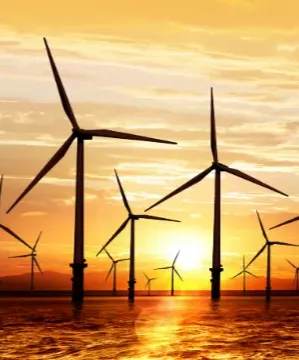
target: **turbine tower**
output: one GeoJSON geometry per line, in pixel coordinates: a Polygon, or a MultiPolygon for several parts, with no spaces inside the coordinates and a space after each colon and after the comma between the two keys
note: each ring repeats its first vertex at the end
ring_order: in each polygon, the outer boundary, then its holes
{"type": "Polygon", "coordinates": [[[149,289],[148,290],[148,296],[150,296],[151,286],[150,288],[151,281],[158,279],[156,278],[149,278],[143,271],[144,276],[146,277],[147,281],[145,288],[149,289]]]}
{"type": "Polygon", "coordinates": [[[34,252],[36,252],[36,248],[42,233],[42,231],[41,231],[38,236],[31,253],[23,255],[8,257],[11,258],[18,258],[31,257],[31,273],[30,290],[33,291],[34,289],[34,265],[35,263],[37,267],[41,274],[43,275],[43,273],[38,262],[36,258],[37,254],[34,252]]]}
{"type": "Polygon", "coordinates": [[[245,268],[245,270],[257,259],[259,255],[263,253],[263,252],[267,247],[267,271],[266,296],[266,300],[270,300],[271,292],[271,246],[274,245],[295,246],[299,246],[299,245],[291,244],[283,242],[275,241],[269,241],[268,237],[265,231],[262,221],[258,212],[259,211],[256,211],[258,218],[259,223],[265,240],[265,244],[263,246],[248,264],[245,268]]]}
{"type": "Polygon", "coordinates": [[[128,217],[121,225],[111,237],[97,254],[97,256],[112,242],[115,237],[123,231],[129,222],[131,222],[130,243],[130,263],[129,278],[128,285],[129,283],[128,295],[128,299],[133,302],[135,297],[135,282],[136,284],[135,277],[135,221],[140,219],[157,220],[164,221],[181,222],[178,220],[174,220],[166,218],[149,215],[143,215],[145,214],[138,215],[133,213],[130,207],[123,188],[119,178],[116,170],[114,170],[121,195],[124,205],[128,212],[128,217]]]}
{"type": "Polygon", "coordinates": [[[243,266],[242,271],[238,273],[230,279],[233,279],[237,277],[242,274],[243,274],[243,295],[247,294],[246,293],[246,273],[256,278],[258,277],[256,276],[247,270],[246,271],[245,260],[245,256],[243,256],[243,266]]]}
{"type": "Polygon", "coordinates": [[[174,273],[176,273],[178,277],[179,277],[182,282],[183,280],[182,278],[176,269],[175,267],[175,263],[179,255],[180,251],[179,250],[175,257],[171,266],[158,268],[157,268],[153,270],[167,269],[171,269],[171,296],[175,295],[174,294],[174,273]]]}
{"type": "Polygon", "coordinates": [[[130,258],[121,259],[117,260],[114,260],[110,253],[106,250],[108,249],[104,249],[109,258],[111,259],[112,263],[112,264],[109,270],[105,279],[106,282],[112,271],[113,269],[113,290],[112,290],[114,295],[118,294],[117,293],[116,285],[117,279],[117,263],[120,262],[130,260],[130,258]]]}
{"type": "Polygon", "coordinates": [[[221,172],[225,172],[276,192],[286,196],[288,195],[236,169],[234,169],[223,164],[218,161],[218,154],[216,136],[215,114],[214,109],[213,90],[211,87],[211,109],[210,118],[211,134],[210,143],[213,160],[212,165],[202,172],[194,177],[178,188],[145,210],[146,212],[159,204],[203,180],[212,170],[215,170],[215,187],[214,210],[213,244],[212,267],[210,269],[212,277],[211,282],[211,295],[212,299],[220,299],[220,287],[221,273],[223,270],[221,263],[221,172]]]}
{"type": "Polygon", "coordinates": [[[63,85],[49,47],[46,39],[44,38],[46,50],[52,70],[57,87],[64,110],[72,126],[72,133],[58,150],[11,206],[6,213],[9,213],[44,176],[64,157],[74,140],[77,139],[76,179],[75,204],[74,257],[71,266],[73,270],[72,297],[73,301],[83,301],[84,295],[84,269],[88,266],[84,257],[84,141],[90,140],[94,137],[103,137],[121,139],[146,141],[173,144],[177,144],[174,142],[156,139],[148,137],[125,133],[111,130],[101,129],[86,130],[79,127],[75,116],[63,85]]]}
{"type": "Polygon", "coordinates": [[[287,262],[294,268],[295,268],[295,275],[293,284],[296,285],[296,291],[298,291],[299,290],[298,277],[299,267],[297,267],[292,263],[288,260],[286,259],[287,262]]]}

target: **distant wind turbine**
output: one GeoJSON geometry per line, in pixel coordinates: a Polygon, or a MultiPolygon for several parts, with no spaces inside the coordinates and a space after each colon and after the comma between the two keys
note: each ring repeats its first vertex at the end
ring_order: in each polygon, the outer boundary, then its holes
{"type": "Polygon", "coordinates": [[[176,273],[178,277],[179,277],[182,282],[183,280],[179,273],[175,267],[175,264],[180,252],[179,250],[175,257],[171,266],[166,267],[156,268],[154,270],[171,269],[171,296],[175,295],[174,294],[174,273],[176,273]]]}
{"type": "Polygon", "coordinates": [[[83,301],[84,295],[84,268],[88,267],[84,256],[84,141],[90,140],[94,137],[101,137],[121,139],[146,141],[169,144],[178,144],[174,142],[147,137],[110,130],[102,129],[97,129],[87,130],[80,128],[78,124],[70,103],[64,88],[52,55],[46,39],[44,37],[44,42],[54,77],[63,107],[72,127],[72,133],[64,143],[31,182],[27,187],[6,212],[9,213],[25,196],[64,156],[67,152],[74,140],[77,139],[76,179],[75,211],[74,252],[74,259],[72,264],[69,265],[73,268],[72,301],[83,301]]]}
{"type": "Polygon", "coordinates": [[[116,295],[117,291],[116,287],[117,277],[117,263],[120,262],[130,260],[130,258],[126,258],[117,260],[114,260],[110,253],[106,250],[108,249],[104,249],[109,258],[111,259],[112,263],[111,267],[110,268],[105,279],[106,282],[112,271],[113,269],[113,290],[112,290],[114,295],[116,295]]]}
{"type": "Polygon", "coordinates": [[[97,256],[112,242],[115,237],[123,231],[129,222],[131,222],[130,245],[130,269],[129,280],[128,282],[129,286],[128,297],[129,301],[134,301],[135,293],[135,282],[136,284],[135,277],[135,221],[140,219],[157,220],[164,221],[181,222],[178,220],[174,220],[162,217],[140,214],[142,215],[133,214],[127,199],[123,188],[119,178],[116,170],[114,170],[123,202],[128,212],[128,216],[127,218],[111,237],[97,254],[97,256]]]}
{"type": "Polygon", "coordinates": [[[41,231],[38,236],[31,253],[23,255],[8,257],[11,258],[18,258],[31,257],[31,273],[30,290],[33,291],[34,289],[34,264],[35,264],[42,275],[43,275],[43,273],[38,262],[36,258],[37,254],[34,252],[36,252],[36,248],[41,236],[42,232],[43,231],[41,231]]]}
{"type": "Polygon", "coordinates": [[[246,273],[256,278],[258,277],[256,276],[247,270],[246,271],[245,260],[245,256],[243,256],[243,267],[242,271],[238,273],[230,279],[233,279],[237,277],[242,274],[243,274],[243,295],[247,294],[246,293],[246,273]]]}
{"type": "Polygon", "coordinates": [[[296,283],[296,291],[298,291],[299,287],[298,281],[298,277],[299,267],[297,267],[292,263],[288,260],[286,259],[287,262],[294,268],[295,268],[295,275],[293,283],[295,285],[296,283]]]}
{"type": "Polygon", "coordinates": [[[148,296],[150,296],[151,286],[150,288],[151,282],[152,281],[158,279],[156,278],[149,278],[143,271],[144,276],[146,277],[147,281],[145,288],[149,289],[148,290],[148,296]]]}
{"type": "Polygon", "coordinates": [[[288,195],[236,169],[234,169],[223,164],[218,161],[218,156],[216,136],[215,114],[214,109],[213,89],[211,87],[211,109],[210,118],[211,134],[210,143],[213,160],[212,165],[202,172],[194,177],[178,188],[145,210],[146,212],[159,204],[201,181],[213,170],[215,170],[215,188],[214,211],[213,243],[213,253],[212,268],[209,269],[212,275],[211,284],[211,293],[212,299],[216,299],[220,298],[220,285],[221,273],[223,270],[221,263],[221,172],[226,172],[240,178],[274,191],[287,197],[288,195]]]}
{"type": "Polygon", "coordinates": [[[267,272],[266,295],[266,299],[269,300],[271,295],[271,246],[274,245],[294,246],[298,247],[299,245],[291,244],[283,242],[275,241],[269,241],[268,237],[265,231],[262,221],[258,212],[259,211],[256,211],[258,218],[259,223],[265,240],[266,242],[263,246],[248,264],[245,268],[245,270],[257,259],[259,255],[263,253],[263,252],[267,247],[267,272]]]}

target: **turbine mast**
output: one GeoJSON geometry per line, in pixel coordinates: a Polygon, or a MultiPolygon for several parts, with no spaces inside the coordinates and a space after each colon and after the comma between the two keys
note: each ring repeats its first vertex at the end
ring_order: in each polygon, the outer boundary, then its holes
{"type": "Polygon", "coordinates": [[[74,302],[81,301],[82,303],[84,296],[84,270],[87,266],[86,260],[84,258],[84,140],[83,136],[78,136],[77,141],[77,150],[76,189],[75,212],[75,222],[74,245],[74,258],[73,263],[69,265],[73,269],[72,286],[72,299],[74,302]]]}
{"type": "Polygon", "coordinates": [[[135,282],[136,284],[135,277],[135,220],[132,216],[131,219],[131,230],[130,249],[130,264],[129,277],[128,286],[129,284],[128,293],[128,297],[130,302],[134,302],[135,292],[135,282]]]}
{"type": "Polygon", "coordinates": [[[32,252],[31,257],[31,280],[30,289],[33,293],[34,289],[34,255],[32,252]]]}
{"type": "Polygon", "coordinates": [[[271,288],[271,245],[269,244],[267,244],[267,276],[266,293],[266,300],[268,301],[270,300],[271,288]]]}
{"type": "Polygon", "coordinates": [[[243,295],[245,295],[246,291],[246,278],[245,263],[245,257],[243,254],[243,295]]]}
{"type": "Polygon", "coordinates": [[[211,272],[212,277],[211,281],[212,293],[212,299],[220,299],[220,283],[221,273],[223,270],[221,263],[221,251],[220,253],[221,245],[221,171],[216,165],[215,170],[215,194],[214,213],[213,248],[213,259],[212,268],[209,269],[211,272]]]}

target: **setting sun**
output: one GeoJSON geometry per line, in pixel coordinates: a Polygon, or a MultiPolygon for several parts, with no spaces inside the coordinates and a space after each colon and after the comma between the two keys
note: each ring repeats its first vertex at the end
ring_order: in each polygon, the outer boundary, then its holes
{"type": "Polygon", "coordinates": [[[171,245],[168,247],[167,251],[168,257],[171,262],[174,258],[179,249],[180,253],[177,259],[176,264],[179,269],[186,270],[193,270],[198,269],[202,266],[202,262],[206,256],[206,250],[202,247],[200,239],[198,235],[191,233],[186,232],[183,236],[178,236],[173,240],[171,245]]]}

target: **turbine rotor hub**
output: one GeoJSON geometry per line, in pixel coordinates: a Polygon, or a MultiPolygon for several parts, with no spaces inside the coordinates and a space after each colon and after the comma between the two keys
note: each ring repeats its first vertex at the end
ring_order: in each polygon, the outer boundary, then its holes
{"type": "Polygon", "coordinates": [[[92,140],[93,136],[85,132],[85,129],[77,129],[73,128],[72,131],[76,136],[76,137],[81,139],[84,140],[92,140]]]}

